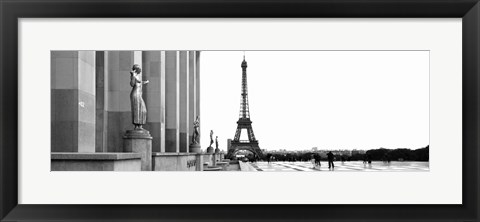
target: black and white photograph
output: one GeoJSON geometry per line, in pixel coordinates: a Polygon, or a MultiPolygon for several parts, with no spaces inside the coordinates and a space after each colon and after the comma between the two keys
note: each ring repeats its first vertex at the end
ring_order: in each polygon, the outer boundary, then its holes
{"type": "Polygon", "coordinates": [[[51,52],[51,171],[207,171],[264,172],[300,172],[323,173],[350,172],[429,172],[430,50],[388,50],[262,51],[236,50],[212,51],[208,50],[176,51],[169,50],[117,51],[60,50],[51,52]]]}
{"type": "Polygon", "coordinates": [[[169,1],[159,0],[137,1],[43,0],[14,2],[7,0],[0,5],[2,37],[0,115],[1,221],[39,220],[84,221],[163,221],[167,220],[200,221],[407,221],[478,220],[479,124],[479,32],[480,0],[452,1],[375,1],[323,0],[301,1],[284,0],[262,1],[169,1]]]}

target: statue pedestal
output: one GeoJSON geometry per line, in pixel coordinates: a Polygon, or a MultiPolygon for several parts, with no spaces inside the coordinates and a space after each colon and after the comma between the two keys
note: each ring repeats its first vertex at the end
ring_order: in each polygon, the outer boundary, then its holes
{"type": "Polygon", "coordinates": [[[214,153],[214,148],[210,146],[209,146],[206,151],[208,153],[214,153]]]}
{"type": "Polygon", "coordinates": [[[152,138],[150,135],[149,131],[143,129],[141,130],[127,130],[123,137],[124,143],[124,152],[141,153],[141,171],[152,171],[152,138]]]}
{"type": "Polygon", "coordinates": [[[189,153],[200,153],[198,154],[202,153],[201,146],[198,144],[190,144],[189,147],[189,153]]]}
{"type": "Polygon", "coordinates": [[[212,165],[216,167],[217,165],[218,160],[219,162],[219,155],[216,153],[212,155],[213,157],[212,156],[213,164],[212,165]]]}

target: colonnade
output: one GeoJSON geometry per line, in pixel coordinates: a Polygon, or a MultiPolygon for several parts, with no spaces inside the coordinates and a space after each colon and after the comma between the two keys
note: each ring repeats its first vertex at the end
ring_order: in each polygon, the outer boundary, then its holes
{"type": "Polygon", "coordinates": [[[123,152],[123,136],[126,130],[133,129],[131,121],[130,94],[130,71],[134,63],[142,67],[143,80],[149,80],[148,84],[143,87],[143,98],[147,107],[147,122],[144,128],[148,130],[153,138],[152,145],[152,152],[182,153],[188,153],[193,129],[192,124],[196,116],[200,116],[200,51],[51,51],[51,100],[52,152],[104,153],[117,152],[123,152]]]}

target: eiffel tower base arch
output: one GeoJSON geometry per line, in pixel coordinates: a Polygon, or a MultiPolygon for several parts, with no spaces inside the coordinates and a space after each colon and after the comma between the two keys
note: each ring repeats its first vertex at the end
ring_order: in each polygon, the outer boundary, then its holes
{"type": "Polygon", "coordinates": [[[235,153],[242,150],[246,150],[252,152],[258,159],[262,159],[263,157],[263,153],[261,149],[259,147],[258,142],[238,142],[232,141],[231,144],[230,149],[228,150],[226,158],[232,159],[235,157],[235,153]]]}

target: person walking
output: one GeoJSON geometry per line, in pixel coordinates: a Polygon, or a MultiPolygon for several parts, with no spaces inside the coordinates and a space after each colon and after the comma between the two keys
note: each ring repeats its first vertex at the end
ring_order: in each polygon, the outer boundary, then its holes
{"type": "Polygon", "coordinates": [[[328,154],[327,152],[327,156],[329,167],[327,168],[331,169],[331,168],[333,169],[334,168],[334,164],[333,162],[334,158],[334,154],[330,151],[328,154]]]}
{"type": "Polygon", "coordinates": [[[315,162],[315,166],[316,166],[320,167],[321,165],[320,161],[321,159],[320,155],[318,153],[314,155],[315,162]]]}

